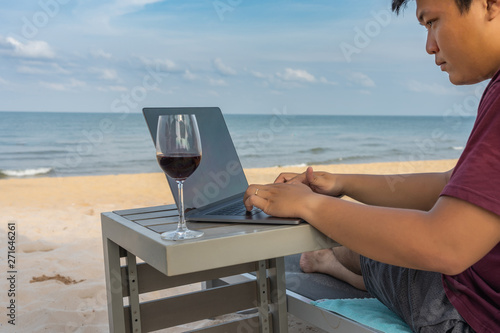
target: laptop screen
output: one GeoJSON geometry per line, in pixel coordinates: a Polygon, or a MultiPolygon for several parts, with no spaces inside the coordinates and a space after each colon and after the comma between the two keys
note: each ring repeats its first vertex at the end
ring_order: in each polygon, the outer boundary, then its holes
{"type": "MultiPolygon", "coordinates": [[[[201,163],[193,174],[187,178],[184,184],[184,202],[186,210],[202,207],[244,192],[247,188],[248,184],[221,111],[218,107],[204,107],[200,108],[144,108],[143,113],[154,143],[156,142],[156,134],[159,115],[174,114],[195,114],[198,122],[202,146],[202,156],[201,163]]],[[[167,177],[174,199],[178,203],[177,183],[172,178],[167,177]]]]}

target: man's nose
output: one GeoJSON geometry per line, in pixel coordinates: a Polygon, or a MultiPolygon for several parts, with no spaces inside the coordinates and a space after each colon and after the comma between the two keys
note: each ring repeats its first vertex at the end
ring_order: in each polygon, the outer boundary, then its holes
{"type": "Polygon", "coordinates": [[[427,36],[426,49],[427,53],[431,55],[434,54],[438,53],[439,49],[436,40],[433,35],[431,31],[429,31],[427,36]]]}

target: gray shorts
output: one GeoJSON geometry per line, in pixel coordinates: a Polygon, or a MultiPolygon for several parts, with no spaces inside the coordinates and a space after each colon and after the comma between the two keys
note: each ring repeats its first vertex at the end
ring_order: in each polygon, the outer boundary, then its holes
{"type": "Polygon", "coordinates": [[[415,332],[434,332],[438,333],[449,332],[474,332],[449,301],[444,290],[440,273],[415,270],[384,264],[361,256],[360,262],[365,285],[368,291],[390,309],[401,317],[410,327],[415,332]]]}

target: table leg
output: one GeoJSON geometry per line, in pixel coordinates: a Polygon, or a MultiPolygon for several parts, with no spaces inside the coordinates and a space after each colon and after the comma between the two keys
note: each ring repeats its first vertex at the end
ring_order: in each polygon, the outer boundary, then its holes
{"type": "Polygon", "coordinates": [[[288,333],[288,318],[286,298],[286,287],[285,266],[284,257],[281,257],[270,260],[269,276],[271,291],[271,297],[272,307],[271,311],[273,327],[273,332],[288,333]]]}
{"type": "Polygon", "coordinates": [[[266,264],[266,260],[258,261],[258,270],[256,271],[257,295],[257,306],[259,314],[260,332],[263,333],[270,333],[269,314],[268,288],[267,277],[266,264]]]}
{"type": "Polygon", "coordinates": [[[129,301],[131,316],[131,324],[133,333],[141,333],[141,320],[140,309],[139,294],[138,279],[136,257],[133,253],[127,252],[127,270],[129,290],[129,301]]]}
{"type": "Polygon", "coordinates": [[[107,297],[108,303],[108,309],[109,331],[118,333],[125,332],[125,326],[123,296],[123,283],[121,274],[120,259],[120,247],[109,239],[104,238],[104,254],[107,297]]]}

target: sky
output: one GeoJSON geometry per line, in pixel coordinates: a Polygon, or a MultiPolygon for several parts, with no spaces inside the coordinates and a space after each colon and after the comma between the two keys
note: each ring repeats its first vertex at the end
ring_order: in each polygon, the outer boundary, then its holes
{"type": "Polygon", "coordinates": [[[390,12],[390,0],[267,0],[43,0],[35,1],[19,0],[3,3],[0,17],[0,111],[115,112],[140,112],[143,107],[162,106],[219,106],[224,113],[270,114],[276,110],[290,114],[370,115],[430,115],[441,116],[460,111],[460,107],[476,99],[484,85],[455,87],[425,51],[426,30],[415,19],[415,5],[412,1],[399,17],[390,12]]]}

